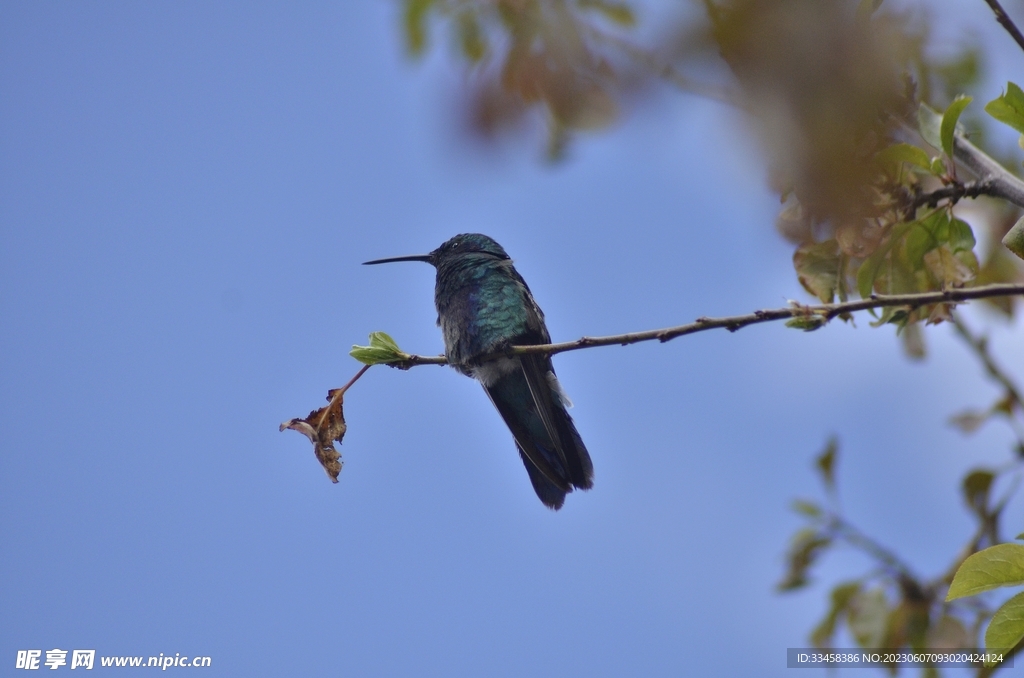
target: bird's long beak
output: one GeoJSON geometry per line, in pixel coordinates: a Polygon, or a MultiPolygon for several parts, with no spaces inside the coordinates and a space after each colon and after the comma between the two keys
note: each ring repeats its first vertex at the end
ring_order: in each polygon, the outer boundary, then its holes
{"type": "Polygon", "coordinates": [[[432,254],[426,254],[424,255],[412,255],[374,260],[371,261],[363,262],[363,265],[373,265],[386,263],[412,261],[424,262],[433,264],[433,258],[432,254]]]}

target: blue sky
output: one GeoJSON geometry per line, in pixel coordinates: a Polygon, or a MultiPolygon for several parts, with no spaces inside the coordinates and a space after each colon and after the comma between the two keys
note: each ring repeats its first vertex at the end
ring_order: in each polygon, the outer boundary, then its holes
{"type": "MultiPolygon", "coordinates": [[[[824,587],[784,597],[775,593],[787,540],[800,523],[787,507],[792,498],[819,494],[810,460],[833,432],[842,439],[841,486],[848,515],[929,575],[941,570],[972,529],[955,493],[966,468],[1005,459],[1010,436],[996,425],[965,439],[944,425],[949,413],[990,403],[996,392],[946,326],[928,330],[929,361],[909,363],[889,330],[838,325],[807,335],[777,325],[685,337],[664,345],[603,348],[558,356],[555,363],[596,468],[595,487],[553,514],[536,500],[507,430],[478,385],[447,368],[371,369],[346,398],[345,467],[336,486],[327,481],[303,437],[276,429],[282,420],[304,415],[359,368],[346,352],[373,330],[386,330],[409,352],[438,353],[443,349],[432,303],[433,270],[419,263],[364,269],[366,259],[429,251],[456,232],[487,232],[508,250],[545,312],[555,340],[681,324],[702,315],[730,315],[806,298],[791,272],[789,248],[770,227],[778,208],[753,143],[733,110],[668,92],[606,133],[581,139],[561,166],[541,163],[539,146],[488,155],[459,139],[451,99],[459,81],[442,46],[421,64],[405,59],[392,3],[6,3],[0,5],[0,501],[0,666],[12,666],[17,649],[95,649],[98,655],[207,654],[213,675],[477,676],[784,675],[786,647],[801,646],[824,608],[824,587]]],[[[973,24],[990,37],[1001,69],[1019,69],[1022,58],[975,1],[944,6],[945,27],[973,24]]],[[[1018,324],[996,330],[993,344],[1006,366],[1024,372],[1018,324]]],[[[860,573],[864,562],[840,553],[822,566],[822,585],[860,573]]]]}

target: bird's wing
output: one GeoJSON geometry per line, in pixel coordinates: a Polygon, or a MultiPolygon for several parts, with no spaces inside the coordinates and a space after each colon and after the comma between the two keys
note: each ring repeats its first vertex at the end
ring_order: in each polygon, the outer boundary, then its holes
{"type": "Polygon", "coordinates": [[[592,486],[592,468],[589,461],[589,455],[571,421],[561,397],[555,394],[554,372],[549,357],[538,355],[522,355],[521,359],[522,369],[525,376],[538,413],[572,484],[585,490],[592,486]]]}
{"type": "MultiPolygon", "coordinates": [[[[549,361],[546,357],[537,355],[520,355],[521,368],[533,399],[535,409],[540,418],[564,469],[572,476],[564,447],[557,426],[555,419],[557,415],[554,409],[556,405],[553,400],[551,387],[547,379],[547,373],[550,369],[549,361]]],[[[560,402],[557,406],[562,407],[560,402]]]]}
{"type": "MultiPolygon", "coordinates": [[[[557,471],[532,442],[534,438],[526,427],[525,423],[518,416],[511,404],[500,397],[495,397],[499,394],[494,386],[490,387],[484,386],[485,390],[497,410],[512,433],[522,455],[533,464],[539,472],[561,491],[566,492],[571,492],[571,487],[562,475],[557,471]]],[[[513,375],[507,375],[506,379],[516,377],[513,375]]]]}

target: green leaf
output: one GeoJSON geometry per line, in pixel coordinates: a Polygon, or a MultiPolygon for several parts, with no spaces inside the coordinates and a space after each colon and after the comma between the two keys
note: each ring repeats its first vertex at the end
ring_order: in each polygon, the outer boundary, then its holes
{"type": "Polygon", "coordinates": [[[929,144],[936,148],[942,148],[940,129],[941,125],[941,116],[923,102],[918,109],[918,127],[923,139],[929,144]]]}
{"type": "Polygon", "coordinates": [[[857,593],[849,602],[848,624],[849,630],[856,640],[859,646],[865,649],[874,649],[881,646],[886,634],[890,610],[883,589],[877,588],[870,591],[857,593]]]}
{"type": "Polygon", "coordinates": [[[967,251],[973,251],[976,241],[971,226],[962,220],[954,217],[949,223],[949,227],[948,236],[946,241],[954,252],[967,251]]]}
{"type": "Polygon", "coordinates": [[[904,143],[898,143],[884,149],[877,154],[877,160],[885,166],[892,167],[902,163],[912,164],[925,170],[931,171],[931,163],[929,155],[919,147],[904,143]]]}
{"type": "Polygon", "coordinates": [[[828,441],[824,449],[815,460],[815,464],[822,476],[822,478],[827,490],[832,491],[835,489],[835,463],[837,458],[838,448],[838,439],[833,435],[828,441]]]}
{"type": "Polygon", "coordinates": [[[878,275],[880,269],[885,260],[885,256],[888,252],[888,248],[880,248],[860,265],[857,274],[857,285],[859,294],[863,298],[868,298],[873,293],[874,282],[878,275]]]}
{"type": "Polygon", "coordinates": [[[635,25],[636,19],[632,9],[625,3],[614,2],[607,0],[578,0],[578,5],[584,9],[592,9],[598,11],[611,21],[620,25],[627,27],[631,27],[635,25]]]}
{"type": "Polygon", "coordinates": [[[1024,216],[1014,224],[1001,241],[1004,246],[1019,258],[1024,259],[1024,216]]]}
{"type": "Polygon", "coordinates": [[[391,351],[397,353],[402,353],[394,339],[390,337],[386,332],[376,331],[369,334],[370,346],[373,347],[391,351]]]}
{"type": "Polygon", "coordinates": [[[460,46],[464,56],[471,62],[475,63],[483,59],[487,51],[487,42],[474,11],[468,10],[460,13],[458,19],[458,30],[460,46]]]}
{"type": "Polygon", "coordinates": [[[900,249],[906,273],[919,277],[919,283],[914,283],[916,291],[931,288],[927,283],[929,279],[939,286],[950,285],[960,285],[975,278],[978,272],[977,259],[973,252],[975,240],[970,224],[958,219],[950,219],[946,210],[936,210],[926,217],[916,222],[907,234],[900,249]]]}
{"type": "Polygon", "coordinates": [[[1016,646],[1019,641],[1024,637],[1024,592],[1017,594],[1004,603],[994,614],[985,634],[985,645],[987,650],[1006,651],[1016,646]]]}
{"type": "Polygon", "coordinates": [[[1020,540],[1024,540],[1024,532],[1022,532],[1015,537],[1015,539],[1020,540]]]}
{"type": "Polygon", "coordinates": [[[857,273],[857,281],[858,291],[862,298],[867,298],[871,295],[875,280],[890,251],[894,245],[902,240],[909,230],[920,222],[915,221],[898,224],[894,226],[886,243],[878,248],[872,255],[862,263],[857,273]]]}
{"type": "Polygon", "coordinates": [[[797,499],[792,502],[792,509],[797,513],[812,518],[816,518],[821,516],[823,512],[821,508],[814,503],[809,501],[797,499]]]}
{"type": "Polygon", "coordinates": [[[840,615],[846,612],[852,599],[860,592],[861,585],[859,581],[841,583],[832,589],[830,597],[830,608],[825,617],[813,631],[810,638],[813,645],[820,648],[828,647],[835,632],[835,627],[840,615]]]}
{"type": "Polygon", "coordinates": [[[879,8],[883,1],[884,0],[860,0],[856,13],[858,19],[864,20],[869,19],[872,14],[879,8]]]}
{"type": "Polygon", "coordinates": [[[977,469],[968,474],[962,482],[962,488],[965,500],[970,508],[979,516],[983,518],[987,516],[990,490],[995,477],[994,473],[985,469],[977,469]]]}
{"type": "Polygon", "coordinates": [[[913,270],[920,270],[923,266],[923,256],[949,238],[949,218],[946,210],[937,210],[926,217],[913,223],[913,227],[909,229],[902,247],[905,260],[913,270]]]}
{"type": "Polygon", "coordinates": [[[410,358],[409,354],[402,352],[395,341],[386,333],[377,331],[369,335],[369,346],[353,345],[350,355],[358,361],[366,365],[387,364],[406,361],[410,358]]]}
{"type": "Polygon", "coordinates": [[[821,551],[831,545],[831,539],[817,533],[814,529],[806,528],[797,532],[794,536],[787,556],[788,566],[787,572],[783,579],[776,587],[781,591],[788,591],[800,588],[808,584],[807,571],[817,558],[821,551]]]}
{"type": "Polygon", "coordinates": [[[1024,584],[1024,545],[1008,543],[994,546],[973,554],[964,561],[956,573],[947,594],[946,602],[1001,587],[1024,584]]]}
{"type": "Polygon", "coordinates": [[[964,95],[959,95],[953,101],[942,116],[940,131],[941,146],[948,157],[953,158],[953,153],[954,136],[956,129],[957,123],[962,112],[971,102],[974,98],[964,95]]]}
{"type": "Polygon", "coordinates": [[[823,316],[815,314],[803,315],[792,318],[786,322],[784,326],[809,332],[817,330],[827,324],[828,320],[823,316]]]}
{"type": "Polygon", "coordinates": [[[1012,82],[1007,82],[1007,91],[999,97],[986,104],[985,111],[994,118],[1010,126],[1019,132],[1024,133],[1024,91],[1018,86],[1012,82]]]}
{"type": "Polygon", "coordinates": [[[418,56],[423,53],[427,43],[426,22],[427,16],[435,0],[405,0],[404,22],[407,50],[414,56],[418,56]]]}
{"type": "Polygon", "coordinates": [[[793,264],[798,276],[798,280],[806,290],[817,297],[824,303],[831,303],[834,299],[840,268],[840,251],[836,239],[831,239],[825,242],[807,244],[800,246],[793,255],[793,264]]]}
{"type": "Polygon", "coordinates": [[[897,332],[901,332],[903,328],[910,320],[910,312],[905,308],[888,307],[887,311],[891,311],[889,315],[885,317],[885,324],[893,324],[897,326],[897,332]]]}
{"type": "Polygon", "coordinates": [[[870,323],[872,327],[879,327],[886,324],[893,324],[897,326],[898,333],[910,319],[910,315],[906,307],[887,307],[882,310],[881,316],[877,320],[870,323]]]}

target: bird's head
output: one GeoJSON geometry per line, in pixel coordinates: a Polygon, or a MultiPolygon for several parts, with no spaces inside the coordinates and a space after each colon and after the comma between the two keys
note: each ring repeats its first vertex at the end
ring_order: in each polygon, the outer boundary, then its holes
{"type": "Polygon", "coordinates": [[[490,237],[482,234],[469,233],[455,236],[430,253],[422,255],[412,255],[367,261],[363,265],[372,265],[386,263],[406,261],[419,261],[429,263],[436,267],[440,267],[444,264],[468,256],[481,257],[491,257],[501,260],[511,259],[503,248],[490,237]]]}

